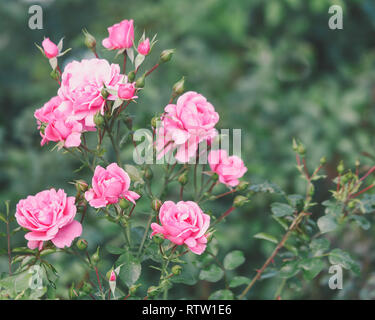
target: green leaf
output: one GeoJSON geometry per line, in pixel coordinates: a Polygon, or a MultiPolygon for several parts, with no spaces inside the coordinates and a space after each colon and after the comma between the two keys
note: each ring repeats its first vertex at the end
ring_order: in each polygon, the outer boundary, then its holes
{"type": "Polygon", "coordinates": [[[321,232],[321,233],[325,233],[333,231],[338,227],[337,223],[333,217],[328,215],[327,215],[320,217],[317,222],[319,228],[321,232]]]}
{"type": "Polygon", "coordinates": [[[298,267],[299,267],[299,262],[297,261],[289,261],[285,263],[280,270],[280,277],[285,278],[290,278],[296,275],[300,270],[298,267]]]}
{"type": "Polygon", "coordinates": [[[111,245],[106,245],[106,249],[109,253],[117,255],[120,255],[126,252],[126,250],[127,249],[118,247],[111,245]]]}
{"type": "Polygon", "coordinates": [[[223,276],[224,275],[224,271],[218,266],[216,264],[212,264],[208,269],[204,269],[200,271],[199,278],[201,280],[203,280],[211,282],[216,282],[220,280],[223,276]]]}
{"type": "Polygon", "coordinates": [[[127,165],[123,166],[125,167],[125,171],[128,173],[131,180],[132,181],[134,181],[134,186],[136,186],[139,184],[144,184],[144,181],[139,171],[135,166],[127,164],[127,165]]]}
{"type": "Polygon", "coordinates": [[[238,250],[236,250],[227,254],[224,259],[224,268],[228,270],[232,270],[236,268],[245,262],[245,258],[242,252],[238,250]]]}
{"type": "Polygon", "coordinates": [[[31,277],[32,279],[33,273],[27,270],[27,271],[4,278],[0,280],[0,288],[14,290],[14,292],[20,292],[25,290],[29,288],[30,282],[31,277]]]}
{"type": "Polygon", "coordinates": [[[300,267],[302,267],[305,279],[307,280],[311,280],[313,279],[321,272],[325,265],[324,261],[322,259],[314,258],[308,258],[300,262],[300,267]]]}
{"type": "Polygon", "coordinates": [[[242,276],[235,276],[230,282],[229,287],[232,288],[233,288],[250,283],[251,280],[249,278],[242,276]]]}
{"type": "Polygon", "coordinates": [[[292,215],[294,212],[294,210],[290,205],[283,203],[276,202],[271,205],[271,210],[273,214],[277,217],[283,217],[288,215],[292,215]]]}
{"type": "Polygon", "coordinates": [[[218,290],[210,295],[208,299],[211,300],[233,300],[234,298],[234,297],[233,293],[229,290],[218,290]]]}
{"type": "Polygon", "coordinates": [[[135,283],[138,279],[141,273],[141,265],[139,261],[128,252],[126,253],[121,255],[117,261],[121,266],[119,274],[120,279],[129,287],[135,283]]]}
{"type": "Polygon", "coordinates": [[[320,238],[318,239],[314,239],[310,244],[310,248],[314,256],[318,256],[321,255],[329,249],[330,245],[330,243],[328,239],[324,238],[320,238]]]}
{"type": "Polygon", "coordinates": [[[3,214],[1,212],[0,214],[0,220],[1,220],[5,223],[7,224],[7,220],[3,214]]]}
{"type": "Polygon", "coordinates": [[[265,193],[269,193],[284,194],[280,187],[273,183],[267,182],[263,182],[265,183],[253,185],[249,187],[249,190],[258,193],[262,192],[265,193]]]}
{"type": "Polygon", "coordinates": [[[350,254],[338,248],[336,248],[329,253],[329,260],[331,264],[336,265],[340,265],[344,268],[348,270],[350,270],[354,273],[358,275],[360,274],[360,266],[350,255],[350,254]]]}
{"type": "Polygon", "coordinates": [[[362,229],[367,230],[371,227],[371,225],[370,223],[365,217],[357,215],[350,216],[362,229]]]}
{"type": "Polygon", "coordinates": [[[258,234],[254,235],[254,238],[259,239],[261,239],[269,241],[273,243],[277,244],[278,242],[277,238],[273,236],[266,233],[260,232],[262,233],[256,233],[258,234]]]}

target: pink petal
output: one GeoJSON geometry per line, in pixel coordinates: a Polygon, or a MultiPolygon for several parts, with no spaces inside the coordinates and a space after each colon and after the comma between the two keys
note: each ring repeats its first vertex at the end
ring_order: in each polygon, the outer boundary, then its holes
{"type": "Polygon", "coordinates": [[[82,226],[78,221],[74,220],[71,223],[64,227],[60,229],[55,237],[52,241],[55,246],[59,248],[64,248],[65,246],[70,247],[72,243],[73,240],[77,237],[81,235],[82,231],[82,226]]]}

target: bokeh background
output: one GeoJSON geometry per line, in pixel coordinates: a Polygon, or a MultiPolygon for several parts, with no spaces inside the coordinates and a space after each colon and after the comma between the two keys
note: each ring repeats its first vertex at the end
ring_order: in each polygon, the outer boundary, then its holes
{"type": "MultiPolygon", "coordinates": [[[[254,183],[268,180],[277,184],[291,194],[303,190],[304,186],[295,169],[295,156],[291,147],[292,137],[300,139],[307,148],[307,161],[313,169],[324,155],[328,160],[326,175],[333,178],[338,160],[343,159],[346,165],[354,167],[355,160],[359,159],[363,165],[372,165],[373,159],[364,156],[363,152],[372,153],[375,121],[374,102],[375,66],[375,2],[371,0],[351,0],[343,1],[321,0],[308,1],[298,0],[192,0],[186,1],[164,0],[63,0],[35,1],[1,0],[0,5],[0,201],[11,200],[12,211],[19,199],[50,187],[63,188],[73,195],[74,187],[68,183],[78,177],[89,179],[88,172],[74,173],[79,164],[68,156],[52,150],[51,144],[42,148],[33,113],[57,92],[57,85],[50,77],[50,66],[34,45],[47,36],[55,42],[64,37],[64,48],[73,47],[72,51],[61,59],[62,67],[71,60],[92,56],[83,43],[82,28],[86,28],[97,38],[99,55],[113,60],[115,54],[105,52],[100,43],[107,34],[106,28],[123,19],[134,19],[138,38],[145,29],[149,36],[158,33],[158,42],[148,63],[150,68],[163,48],[177,48],[173,60],[152,74],[135,110],[135,127],[142,128],[149,124],[151,117],[162,110],[169,98],[171,86],[184,75],[187,89],[198,91],[206,96],[221,115],[219,128],[242,128],[242,155],[248,167],[247,178],[254,183]],[[330,30],[328,26],[328,8],[333,4],[340,4],[344,11],[344,30],[330,30]],[[43,30],[29,30],[28,25],[28,9],[33,3],[42,5],[44,13],[43,30]]],[[[269,203],[275,200],[275,196],[256,196],[249,206],[234,213],[217,235],[221,257],[230,250],[239,249],[244,251],[247,259],[238,271],[240,275],[253,276],[273,248],[272,244],[251,238],[256,232],[264,231],[277,235],[282,232],[270,217],[269,203]]],[[[375,297],[374,247],[373,242],[375,229],[349,235],[341,234],[334,241],[340,248],[347,248],[368,265],[360,278],[345,272],[344,289],[338,293],[327,288],[327,270],[313,282],[307,283],[295,281],[285,291],[285,298],[362,299],[375,297]]],[[[170,291],[170,298],[190,298],[205,299],[212,290],[223,285],[201,282],[192,286],[180,284],[170,291]]],[[[99,230],[92,216],[83,234],[92,246],[116,238],[119,230],[103,223],[99,230]]],[[[66,289],[81,271],[78,261],[60,255],[54,258],[58,271],[69,270],[60,274],[59,285],[66,289]]],[[[279,279],[273,278],[259,282],[248,297],[255,299],[272,299],[279,279]]],[[[330,183],[321,183],[318,189],[317,202],[329,197],[330,183]]],[[[218,202],[216,209],[221,212],[229,206],[232,198],[218,202]]],[[[0,259],[0,272],[7,270],[6,257],[0,259]]],[[[20,245],[25,241],[20,235],[11,241],[20,245]]],[[[103,271],[112,264],[110,256],[102,266],[103,271]]],[[[5,249],[5,241],[1,238],[1,249],[5,249]]],[[[61,290],[60,297],[67,298],[61,290]]]]}

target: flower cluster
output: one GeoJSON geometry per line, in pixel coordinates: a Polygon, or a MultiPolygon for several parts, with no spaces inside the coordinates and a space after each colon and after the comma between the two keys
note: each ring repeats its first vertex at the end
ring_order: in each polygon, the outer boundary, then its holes
{"type": "MultiPolygon", "coordinates": [[[[135,47],[134,24],[133,20],[124,20],[108,28],[108,37],[102,41],[102,46],[109,50],[115,50],[124,55],[123,73],[118,64],[110,64],[107,60],[99,58],[96,52],[96,39],[85,30],[86,44],[93,52],[96,58],[69,62],[62,73],[56,59],[62,55],[62,39],[57,46],[49,38],[45,38],[40,49],[49,60],[59,87],[56,95],[34,113],[42,138],[41,145],[51,142],[57,142],[60,148],[76,148],[82,152],[89,151],[82,136],[86,132],[98,130],[100,141],[107,132],[113,144],[112,125],[103,126],[96,119],[100,117],[112,123],[123,109],[121,108],[114,114],[114,110],[127,101],[128,104],[138,98],[137,94],[144,85],[144,78],[161,63],[168,61],[174,50],[164,50],[156,66],[135,80],[139,67],[156,42],[155,37],[150,40],[144,33],[135,47]],[[126,75],[125,70],[127,57],[134,63],[134,70],[126,75]],[[139,53],[134,60],[134,48],[139,53]]],[[[107,206],[115,205],[116,212],[127,207],[125,200],[135,204],[141,195],[131,190],[131,180],[129,174],[121,167],[119,155],[116,163],[110,163],[105,168],[100,165],[92,165],[93,175],[90,187],[86,182],[79,180],[76,197],[68,197],[63,190],[46,190],[22,200],[18,203],[16,217],[19,224],[30,231],[26,236],[29,248],[43,248],[43,243],[50,240],[56,247],[70,246],[73,240],[82,234],[82,225],[73,219],[79,209],[89,205],[108,214],[107,206]]],[[[214,107],[202,94],[191,91],[183,93],[183,81],[173,87],[174,95],[159,119],[161,124],[157,128],[155,146],[159,159],[169,152],[175,153],[175,158],[181,163],[188,163],[191,158],[199,156],[198,147],[203,141],[209,145],[218,134],[216,126],[220,118],[214,107]],[[176,104],[172,102],[179,95],[176,104]]],[[[196,201],[180,201],[176,203],[168,200],[153,209],[159,211],[157,223],[151,223],[152,237],[158,234],[176,245],[184,245],[195,254],[202,254],[205,250],[209,233],[210,215],[204,213],[196,201]]],[[[247,170],[242,160],[235,156],[228,156],[226,150],[211,150],[208,159],[211,171],[207,175],[218,175],[219,182],[231,188],[238,185],[240,179],[247,170]]],[[[125,214],[122,210],[115,222],[124,219],[125,214]]],[[[153,200],[156,204],[160,200],[153,200]]]]}

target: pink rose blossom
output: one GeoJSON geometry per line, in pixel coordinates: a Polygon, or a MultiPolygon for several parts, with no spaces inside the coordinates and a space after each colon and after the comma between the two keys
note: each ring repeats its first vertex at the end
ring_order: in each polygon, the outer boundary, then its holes
{"type": "Polygon", "coordinates": [[[124,20],[108,28],[109,37],[105,38],[102,42],[102,45],[106,48],[110,50],[117,49],[127,49],[133,47],[134,35],[134,31],[133,20],[124,20]]]}
{"type": "MultiPolygon", "coordinates": [[[[72,114],[69,118],[81,122],[86,128],[93,128],[95,125],[93,119],[95,114],[99,111],[102,113],[104,112],[103,108],[105,104],[105,100],[101,94],[103,87],[116,90],[118,85],[123,78],[121,74],[119,65],[115,64],[109,64],[105,59],[85,59],[80,62],[76,61],[71,62],[66,66],[62,75],[61,86],[58,91],[58,96],[63,100],[69,100],[72,104],[72,114]]],[[[114,95],[110,95],[106,98],[110,100],[115,100],[114,95]]]]}
{"type": "Polygon", "coordinates": [[[56,193],[55,189],[50,189],[38,193],[34,196],[29,196],[25,199],[19,201],[16,208],[16,212],[15,216],[19,225],[31,231],[24,236],[28,241],[28,247],[31,249],[39,248],[41,251],[44,241],[51,240],[54,245],[59,248],[70,247],[74,239],[82,234],[82,227],[80,223],[74,219],[76,214],[75,197],[67,197],[66,193],[60,188],[56,193]]]}
{"type": "Polygon", "coordinates": [[[199,206],[195,202],[189,201],[185,202],[181,201],[176,204],[170,200],[163,203],[160,209],[159,214],[160,226],[156,223],[151,223],[152,232],[151,237],[157,234],[162,234],[165,238],[178,245],[182,245],[184,244],[194,253],[199,255],[203,253],[206,247],[207,239],[207,234],[205,234],[209,227],[210,221],[210,216],[204,213],[199,206]]]}
{"type": "Polygon", "coordinates": [[[149,38],[146,38],[145,40],[140,43],[139,44],[137,49],[139,53],[145,56],[149,54],[150,50],[150,42],[149,38]]]}
{"type": "Polygon", "coordinates": [[[134,81],[133,83],[131,83],[119,84],[118,89],[118,97],[123,100],[129,100],[137,98],[138,97],[134,95],[136,90],[134,81]]]}
{"type": "Polygon", "coordinates": [[[113,281],[111,282],[116,281],[116,275],[114,271],[112,269],[110,276],[109,281],[113,281]]]}
{"type": "Polygon", "coordinates": [[[224,184],[231,187],[236,187],[239,183],[238,179],[242,177],[247,171],[247,169],[244,165],[243,161],[238,157],[233,155],[228,157],[226,150],[220,150],[212,150],[208,156],[208,160],[211,170],[219,176],[219,181],[224,184]]]}
{"type": "Polygon", "coordinates": [[[129,201],[135,204],[135,201],[140,197],[137,193],[128,190],[130,186],[130,179],[127,173],[115,163],[108,165],[106,169],[98,165],[95,170],[92,180],[92,188],[85,193],[85,197],[92,207],[98,208],[107,206],[109,204],[113,204],[118,202],[120,198],[124,198],[129,201]]]}
{"type": "Polygon", "coordinates": [[[59,54],[59,50],[56,44],[53,43],[49,38],[45,38],[42,43],[42,46],[46,57],[50,59],[55,57],[59,54]]]}
{"type": "Polygon", "coordinates": [[[170,104],[165,107],[165,115],[162,117],[161,126],[158,131],[156,146],[158,153],[158,159],[162,158],[170,150],[177,148],[177,152],[175,158],[179,161],[184,163],[189,161],[190,158],[196,155],[199,143],[203,141],[209,141],[217,135],[215,127],[219,119],[219,115],[205,97],[195,92],[190,91],[179,97],[176,104],[170,104]]]}
{"type": "Polygon", "coordinates": [[[71,111],[71,103],[68,101],[63,101],[57,96],[50,99],[42,108],[35,110],[34,116],[37,120],[38,125],[38,129],[44,128],[40,133],[42,137],[41,146],[50,141],[58,142],[63,141],[65,147],[78,147],[81,143],[81,133],[83,129],[82,125],[77,121],[70,119],[69,118],[71,111]]]}

